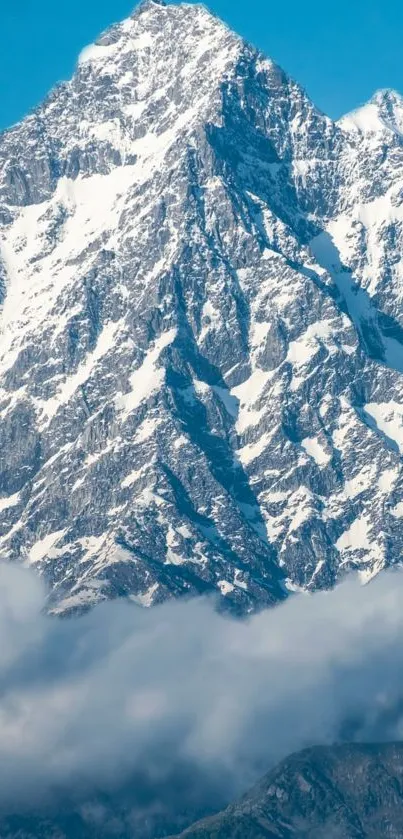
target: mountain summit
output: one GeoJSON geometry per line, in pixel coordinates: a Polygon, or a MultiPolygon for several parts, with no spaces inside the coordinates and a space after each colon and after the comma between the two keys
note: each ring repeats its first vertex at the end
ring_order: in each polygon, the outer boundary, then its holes
{"type": "Polygon", "coordinates": [[[175,839],[226,839],[230,837],[246,839],[323,839],[378,839],[382,836],[400,836],[403,824],[402,787],[403,751],[401,742],[381,744],[347,744],[307,749],[286,759],[274,769],[240,800],[218,815],[198,822],[175,839]]]}
{"type": "Polygon", "coordinates": [[[397,91],[387,89],[377,91],[368,103],[344,117],[340,122],[342,127],[360,130],[364,133],[376,133],[392,131],[398,134],[403,134],[403,98],[397,91]]]}
{"type": "Polygon", "coordinates": [[[36,111],[0,137],[0,413],[0,534],[2,555],[35,565],[52,587],[52,608],[59,612],[84,607],[102,598],[128,595],[145,606],[172,596],[217,592],[231,609],[244,613],[283,598],[289,590],[331,586],[347,568],[357,568],[365,580],[399,558],[401,545],[403,420],[403,326],[401,313],[403,148],[400,132],[364,137],[343,122],[337,125],[315,108],[301,87],[200,5],[166,5],[150,0],[82,51],[74,78],[56,88],[36,111]]]}

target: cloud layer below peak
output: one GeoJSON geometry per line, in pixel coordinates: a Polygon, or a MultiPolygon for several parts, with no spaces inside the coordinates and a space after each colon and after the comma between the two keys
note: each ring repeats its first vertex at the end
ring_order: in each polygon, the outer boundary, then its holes
{"type": "Polygon", "coordinates": [[[172,602],[146,611],[125,602],[107,603],[81,618],[61,620],[44,615],[45,589],[33,573],[3,562],[0,573],[0,807],[21,806],[61,791],[112,790],[134,776],[147,778],[148,788],[169,784],[183,765],[194,770],[195,778],[221,779],[224,799],[246,788],[257,776],[287,754],[307,745],[345,739],[403,739],[403,572],[385,572],[366,588],[351,578],[332,592],[294,596],[282,605],[241,622],[219,615],[210,601],[172,602]]]}

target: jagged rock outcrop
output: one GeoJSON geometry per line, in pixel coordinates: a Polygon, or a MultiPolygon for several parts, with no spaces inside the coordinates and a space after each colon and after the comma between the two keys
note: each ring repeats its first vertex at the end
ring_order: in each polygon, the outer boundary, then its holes
{"type": "Polygon", "coordinates": [[[181,839],[276,839],[349,839],[379,839],[384,836],[397,838],[403,836],[403,744],[363,745],[347,745],[311,748],[288,758],[272,771],[249,793],[239,802],[229,807],[222,813],[200,822],[181,834],[181,839]]]}

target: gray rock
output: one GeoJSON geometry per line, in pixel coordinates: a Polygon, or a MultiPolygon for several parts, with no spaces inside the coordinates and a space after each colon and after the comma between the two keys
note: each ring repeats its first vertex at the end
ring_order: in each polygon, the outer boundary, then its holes
{"type": "Polygon", "coordinates": [[[201,821],[180,835],[181,839],[267,839],[277,837],[288,839],[375,839],[388,836],[397,839],[403,835],[403,745],[390,743],[379,745],[347,745],[311,748],[288,758],[266,776],[254,789],[238,802],[212,818],[201,821]]]}

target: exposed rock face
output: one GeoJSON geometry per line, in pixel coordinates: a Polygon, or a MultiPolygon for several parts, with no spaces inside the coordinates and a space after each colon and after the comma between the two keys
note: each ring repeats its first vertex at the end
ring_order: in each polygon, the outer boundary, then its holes
{"type": "Polygon", "coordinates": [[[403,406],[402,224],[403,220],[403,102],[397,94],[381,92],[367,107],[336,125],[315,108],[299,85],[199,5],[168,5],[150,0],[82,53],[73,80],[56,88],[40,108],[0,137],[0,549],[4,556],[33,563],[51,584],[54,609],[63,611],[127,593],[145,606],[171,596],[217,591],[232,610],[243,612],[280,600],[289,589],[331,586],[348,567],[357,567],[366,579],[401,557],[403,406]]]}
{"type": "MultiPolygon", "coordinates": [[[[177,839],[379,839],[389,837],[401,839],[403,832],[403,744],[349,745],[311,748],[287,758],[239,801],[216,815],[201,820],[177,835],[177,839]]],[[[153,807],[153,791],[140,790],[134,779],[132,784],[108,794],[83,795],[48,806],[14,814],[0,813],[0,835],[6,839],[108,839],[118,836],[127,839],[162,839],[171,830],[181,830],[203,807],[201,801],[183,811],[183,796],[192,778],[188,776],[176,779],[178,784],[153,807]]],[[[205,803],[205,813],[215,798],[211,789],[205,803]]]]}
{"type": "Polygon", "coordinates": [[[403,836],[403,744],[381,745],[348,745],[308,749],[285,760],[237,804],[231,806],[221,814],[200,822],[180,835],[182,839],[275,839],[360,839],[379,839],[384,836],[397,838],[403,836]]]}

